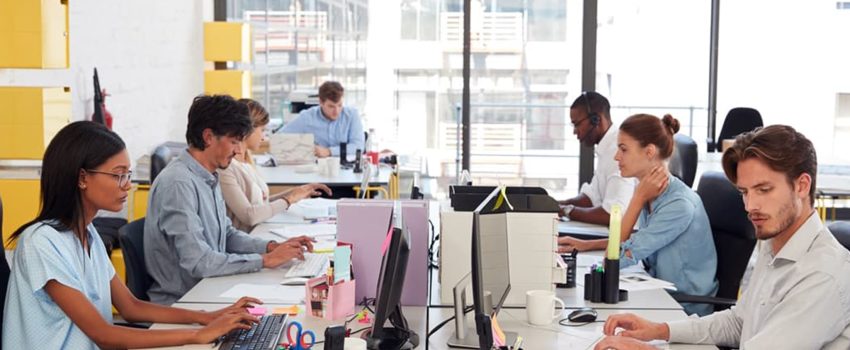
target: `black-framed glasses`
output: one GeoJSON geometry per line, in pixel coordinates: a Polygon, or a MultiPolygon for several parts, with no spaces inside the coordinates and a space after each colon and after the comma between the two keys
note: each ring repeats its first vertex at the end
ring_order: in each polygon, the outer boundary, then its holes
{"type": "Polygon", "coordinates": [[[95,170],[89,169],[84,170],[87,172],[110,175],[115,178],[120,188],[124,188],[130,183],[132,175],[132,170],[125,173],[115,173],[95,170]]]}

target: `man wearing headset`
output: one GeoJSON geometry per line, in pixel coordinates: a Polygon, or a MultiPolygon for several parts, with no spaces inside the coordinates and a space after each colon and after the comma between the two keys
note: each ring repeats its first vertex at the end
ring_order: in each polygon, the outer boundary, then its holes
{"type": "Polygon", "coordinates": [[[613,126],[610,114],[610,105],[607,99],[599,93],[590,91],[582,93],[572,104],[570,110],[570,117],[573,128],[573,133],[583,145],[590,147],[596,146],[595,151],[597,161],[595,174],[589,184],[583,184],[578,196],[560,202],[561,206],[560,215],[576,221],[607,225],[609,221],[609,214],[613,204],[619,204],[622,208],[626,208],[634,191],[636,183],[634,179],[621,177],[617,163],[614,159],[617,149],[617,136],[619,129],[613,126]]]}

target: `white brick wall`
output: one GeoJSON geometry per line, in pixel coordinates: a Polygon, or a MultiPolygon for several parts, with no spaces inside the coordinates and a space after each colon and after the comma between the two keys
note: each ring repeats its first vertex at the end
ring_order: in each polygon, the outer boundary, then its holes
{"type": "Polygon", "coordinates": [[[126,142],[133,162],[162,142],[170,140],[184,141],[187,112],[193,97],[203,92],[203,21],[212,19],[212,0],[192,1],[149,0],[142,1],[83,0],[69,2],[70,68],[66,70],[40,70],[0,69],[0,86],[70,86],[72,97],[72,120],[89,119],[93,111],[93,68],[98,67],[101,87],[108,90],[107,107],[114,117],[114,129],[126,142]]]}

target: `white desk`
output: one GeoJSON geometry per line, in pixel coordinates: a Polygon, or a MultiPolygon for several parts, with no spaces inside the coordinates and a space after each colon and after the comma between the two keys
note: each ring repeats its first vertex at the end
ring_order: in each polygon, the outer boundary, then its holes
{"type": "MultiPolygon", "coordinates": [[[[300,173],[295,170],[303,166],[283,165],[275,167],[256,166],[257,170],[261,177],[271,186],[293,186],[311,183],[322,183],[331,186],[357,186],[361,184],[362,180],[362,174],[355,174],[352,169],[340,169],[338,176],[332,177],[321,175],[317,172],[300,173]]],[[[375,185],[386,185],[389,181],[390,171],[389,167],[381,166],[380,171],[376,177],[374,174],[370,180],[370,184],[375,185]]]]}
{"type": "Polygon", "coordinates": [[[609,233],[609,229],[607,226],[581,222],[577,221],[558,221],[558,231],[561,236],[565,234],[584,239],[600,239],[607,238],[609,233]]]}

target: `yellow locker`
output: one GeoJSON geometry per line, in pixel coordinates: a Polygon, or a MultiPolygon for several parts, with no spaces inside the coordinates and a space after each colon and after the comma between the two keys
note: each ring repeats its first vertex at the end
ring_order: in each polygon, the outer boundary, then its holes
{"type": "Polygon", "coordinates": [[[53,0],[0,0],[0,68],[68,68],[68,12],[67,1],[53,0]]]}
{"type": "Polygon", "coordinates": [[[47,146],[54,135],[69,122],[71,114],[71,106],[70,93],[62,88],[14,87],[0,87],[0,105],[6,111],[0,115],[0,129],[2,133],[0,140],[0,159],[41,159],[47,146]]]}
{"type": "Polygon", "coordinates": [[[3,220],[2,233],[3,245],[8,249],[12,249],[15,244],[7,245],[8,237],[23,224],[34,219],[38,213],[40,205],[40,179],[0,179],[0,196],[3,202],[3,220]]]}
{"type": "Polygon", "coordinates": [[[206,61],[219,62],[231,61],[238,62],[250,62],[252,57],[251,42],[251,34],[250,27],[247,23],[227,22],[204,22],[204,58],[206,61]]]}
{"type": "Polygon", "coordinates": [[[252,80],[251,75],[249,71],[233,70],[209,70],[204,72],[204,88],[206,94],[226,94],[231,96],[236,99],[245,98],[251,98],[252,80]]]}

